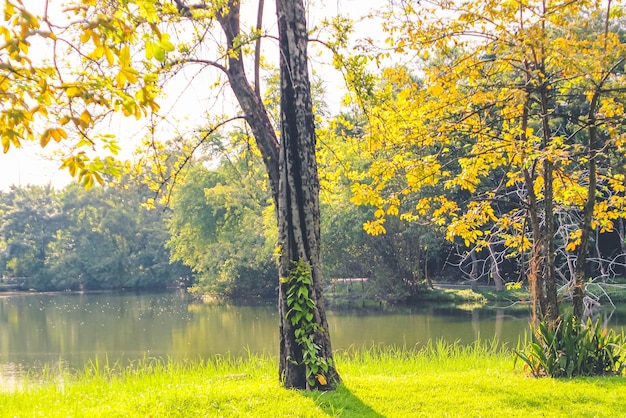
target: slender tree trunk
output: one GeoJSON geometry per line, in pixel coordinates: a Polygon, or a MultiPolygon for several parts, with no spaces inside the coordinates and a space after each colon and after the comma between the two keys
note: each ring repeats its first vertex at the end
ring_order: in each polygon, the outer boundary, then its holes
{"type": "Polygon", "coordinates": [[[622,266],[619,270],[620,274],[625,274],[625,270],[623,265],[626,265],[626,229],[624,224],[624,220],[625,219],[621,218],[617,220],[618,226],[617,230],[619,238],[621,252],[619,258],[620,262],[622,266]]]}
{"type": "MultiPolygon", "coordinates": [[[[541,269],[543,254],[542,249],[541,230],[539,218],[539,210],[536,193],[534,189],[535,183],[534,175],[530,168],[524,167],[523,172],[525,186],[528,194],[527,211],[530,224],[532,240],[532,248],[528,263],[528,271],[527,275],[530,292],[532,308],[532,320],[533,324],[537,324],[543,318],[546,311],[543,278],[541,274],[541,269]]],[[[527,142],[526,132],[528,125],[528,120],[530,101],[530,93],[529,93],[525,104],[521,123],[522,125],[522,141],[527,142]]],[[[530,86],[530,69],[526,62],[526,83],[530,86]]]]}
{"type": "Polygon", "coordinates": [[[491,262],[490,269],[491,276],[494,280],[495,290],[498,292],[503,291],[505,287],[504,284],[504,280],[500,272],[500,268],[499,268],[494,249],[492,243],[488,247],[490,259],[490,264],[491,262]]]}
{"type": "Polygon", "coordinates": [[[595,113],[599,95],[597,90],[591,101],[588,115],[589,131],[588,146],[588,178],[587,199],[584,208],[583,216],[581,240],[577,250],[574,287],[573,292],[573,301],[574,317],[580,321],[584,314],[584,291],[587,256],[589,244],[589,236],[592,230],[591,226],[596,198],[596,185],[597,181],[596,176],[597,130],[595,123],[595,113]]]}
{"type": "MultiPolygon", "coordinates": [[[[554,163],[548,158],[544,158],[543,163],[544,189],[544,229],[541,236],[543,243],[543,249],[544,253],[543,264],[546,304],[545,316],[551,323],[555,324],[560,316],[557,294],[555,267],[554,264],[555,258],[554,195],[553,189],[554,163]]],[[[548,100],[548,92],[546,87],[543,82],[546,77],[544,71],[543,61],[541,65],[542,70],[541,74],[540,101],[542,109],[542,116],[543,146],[545,150],[549,146],[551,139],[551,130],[549,124],[549,116],[550,112],[548,100]]]]}
{"type": "Polygon", "coordinates": [[[225,70],[232,89],[244,113],[246,121],[249,125],[262,156],[268,175],[274,201],[277,202],[278,196],[279,172],[279,143],[273,126],[260,96],[255,90],[258,86],[252,87],[247,78],[244,66],[244,62],[240,57],[240,53],[235,46],[235,40],[240,34],[240,4],[238,0],[229,0],[224,13],[218,14],[217,18],[225,34],[229,51],[234,51],[229,55],[228,66],[225,70]]]}
{"type": "Polygon", "coordinates": [[[424,252],[424,267],[423,272],[424,270],[424,276],[428,286],[430,289],[434,289],[434,286],[428,270],[428,248],[426,248],[424,252]]]}
{"type": "MultiPolygon", "coordinates": [[[[281,137],[279,158],[280,170],[278,205],[279,243],[281,248],[280,277],[289,277],[292,269],[296,263],[306,263],[310,266],[312,282],[309,289],[309,294],[315,305],[313,312],[314,320],[318,327],[314,335],[314,342],[318,347],[317,355],[331,366],[321,379],[315,380],[315,387],[333,386],[340,381],[334,365],[322,290],[320,251],[320,228],[319,183],[315,153],[316,139],[307,61],[307,34],[304,5],[301,0],[277,0],[280,55],[281,85],[281,137]]],[[[296,340],[294,327],[288,317],[288,304],[286,295],[290,284],[282,279],[279,288],[280,354],[279,371],[287,388],[310,388],[311,382],[306,379],[307,371],[302,359],[302,350],[296,340]]]]}
{"type": "Polygon", "coordinates": [[[529,207],[528,209],[532,234],[533,238],[531,254],[529,261],[528,280],[531,297],[532,309],[532,320],[535,325],[543,318],[546,310],[544,293],[543,288],[543,278],[541,274],[542,252],[542,241],[540,238],[541,230],[539,221],[537,204],[535,194],[533,190],[534,184],[528,170],[524,170],[525,181],[529,190],[529,207]]]}
{"type": "Polygon", "coordinates": [[[478,267],[479,262],[475,249],[470,250],[470,255],[472,262],[472,267],[470,273],[470,280],[471,290],[473,291],[477,291],[478,289],[478,282],[479,274],[478,270],[479,266],[478,267]]]}

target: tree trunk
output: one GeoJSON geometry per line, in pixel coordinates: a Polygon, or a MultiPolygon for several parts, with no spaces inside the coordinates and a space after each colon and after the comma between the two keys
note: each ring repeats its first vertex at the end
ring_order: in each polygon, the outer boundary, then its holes
{"type": "Polygon", "coordinates": [[[334,387],[340,380],[334,365],[322,291],[322,282],[320,260],[320,240],[319,183],[315,155],[315,129],[307,65],[307,35],[304,6],[300,0],[277,0],[279,31],[281,80],[281,138],[279,142],[260,96],[250,84],[246,75],[243,61],[235,45],[235,40],[240,34],[239,17],[240,3],[236,0],[230,0],[223,11],[217,18],[226,36],[229,52],[228,66],[225,71],[264,160],[277,210],[279,233],[280,263],[279,268],[281,280],[279,286],[280,349],[279,368],[280,378],[287,388],[310,388],[314,386],[326,389],[334,387]],[[297,325],[293,325],[288,317],[290,310],[287,299],[289,284],[286,280],[295,264],[304,262],[311,268],[311,282],[308,293],[315,306],[313,320],[317,327],[314,340],[319,349],[316,355],[330,365],[329,369],[311,383],[307,376],[307,368],[303,361],[303,353],[295,335],[297,325]]]}
{"type": "Polygon", "coordinates": [[[246,121],[252,131],[256,144],[260,151],[267,171],[274,201],[277,202],[278,198],[279,170],[279,142],[261,97],[255,91],[248,81],[245,71],[244,62],[240,57],[240,51],[236,50],[235,40],[240,34],[240,18],[239,14],[240,6],[239,1],[231,0],[225,9],[225,13],[218,14],[217,18],[225,34],[229,51],[234,51],[229,55],[228,66],[225,70],[232,89],[244,113],[246,121]]]}
{"type": "Polygon", "coordinates": [[[540,226],[536,198],[535,194],[533,190],[534,184],[528,171],[524,169],[524,174],[529,192],[529,207],[528,209],[533,239],[531,255],[529,259],[528,281],[530,292],[532,307],[532,323],[536,324],[543,319],[546,310],[544,293],[543,288],[543,278],[541,274],[542,254],[542,241],[540,238],[540,226]]]}
{"type": "Polygon", "coordinates": [[[573,302],[574,317],[579,321],[583,320],[584,310],[584,292],[587,256],[589,244],[589,238],[592,228],[593,215],[596,198],[596,186],[597,182],[596,175],[597,131],[595,115],[599,94],[597,90],[592,98],[588,114],[589,131],[588,146],[588,178],[587,199],[585,203],[583,215],[581,241],[577,248],[577,252],[573,296],[573,302]]]}
{"type": "Polygon", "coordinates": [[[496,292],[504,291],[505,287],[503,278],[500,272],[500,268],[499,268],[495,252],[491,243],[488,247],[490,259],[490,269],[491,277],[493,278],[496,292]]]}
{"type": "Polygon", "coordinates": [[[281,86],[281,137],[279,157],[278,221],[279,227],[279,243],[281,251],[279,271],[282,279],[279,288],[280,352],[279,372],[287,388],[304,388],[333,386],[340,381],[333,362],[331,345],[323,298],[320,253],[320,228],[319,183],[315,153],[316,142],[315,129],[307,61],[307,33],[304,7],[301,0],[277,0],[280,58],[281,86]],[[283,279],[291,276],[292,270],[297,263],[306,263],[311,269],[311,282],[308,292],[314,304],[313,320],[317,327],[312,340],[318,346],[316,355],[329,365],[329,370],[316,379],[307,379],[307,367],[303,361],[303,353],[295,335],[295,328],[288,316],[289,310],[287,295],[290,283],[283,279]]]}
{"type": "MultiPolygon", "coordinates": [[[[554,262],[555,260],[555,249],[554,204],[553,180],[554,174],[554,164],[549,158],[545,158],[543,162],[544,190],[544,229],[542,233],[543,249],[544,253],[543,258],[543,268],[545,289],[546,305],[545,317],[550,323],[555,324],[560,316],[557,294],[556,278],[554,262]]],[[[543,145],[544,149],[549,146],[551,139],[551,131],[549,123],[549,118],[550,112],[548,100],[548,89],[543,83],[540,88],[540,99],[542,110],[542,117],[543,145]]],[[[544,64],[542,61],[541,66],[542,81],[546,77],[544,64]]]]}
{"type": "Polygon", "coordinates": [[[478,264],[479,262],[475,249],[470,250],[470,255],[472,262],[472,267],[470,273],[470,280],[471,290],[474,291],[478,291],[478,281],[480,274],[479,276],[478,268],[479,268],[478,264]]]}
{"type": "MultiPolygon", "coordinates": [[[[539,211],[536,193],[534,189],[535,183],[534,175],[528,167],[523,167],[523,173],[525,186],[528,194],[527,211],[531,229],[532,243],[532,248],[528,263],[528,272],[527,276],[531,299],[532,309],[532,321],[535,326],[541,320],[542,320],[546,309],[543,288],[543,278],[541,275],[542,251],[542,241],[540,237],[541,231],[539,217],[539,211]]],[[[528,118],[530,103],[530,94],[529,92],[524,108],[522,119],[522,140],[527,142],[526,133],[528,126],[528,118]]],[[[526,70],[526,81],[529,85],[529,66],[525,62],[526,70]]]]}

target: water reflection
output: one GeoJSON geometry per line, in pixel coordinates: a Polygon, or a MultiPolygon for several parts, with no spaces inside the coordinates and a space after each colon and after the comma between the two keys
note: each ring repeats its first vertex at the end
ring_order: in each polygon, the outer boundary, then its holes
{"type": "Polygon", "coordinates": [[[72,368],[80,368],[91,360],[96,360],[113,362],[140,359],[146,356],[179,359],[197,359],[217,354],[245,355],[247,348],[256,353],[273,352],[274,343],[277,339],[277,320],[273,307],[239,307],[227,304],[211,305],[195,303],[182,293],[148,294],[22,294],[0,299],[0,364],[12,363],[29,367],[65,359],[72,368]]]}
{"type": "Polygon", "coordinates": [[[329,325],[332,334],[334,347],[340,349],[350,346],[359,348],[374,345],[393,345],[411,348],[421,346],[431,340],[444,339],[451,342],[458,341],[466,345],[480,339],[493,339],[494,337],[503,342],[516,344],[519,336],[523,334],[528,325],[528,316],[524,310],[511,312],[503,308],[475,308],[470,310],[430,305],[421,307],[382,309],[374,312],[362,311],[336,313],[329,314],[329,325]]]}
{"type": "MultiPolygon", "coordinates": [[[[204,304],[191,300],[183,293],[139,294],[18,294],[0,296],[0,386],[6,387],[17,384],[14,376],[28,370],[41,370],[46,364],[53,368],[81,369],[90,361],[126,363],[147,357],[181,360],[194,360],[219,355],[245,356],[249,352],[276,355],[278,350],[278,320],[275,305],[240,306],[233,304],[204,304]]],[[[416,307],[364,309],[343,309],[329,312],[328,319],[334,348],[339,350],[383,345],[414,347],[439,338],[465,343],[492,338],[515,345],[528,326],[527,311],[499,308],[461,309],[431,305],[416,307]]],[[[610,318],[610,326],[617,328],[626,325],[626,314],[620,311],[610,318]]]]}

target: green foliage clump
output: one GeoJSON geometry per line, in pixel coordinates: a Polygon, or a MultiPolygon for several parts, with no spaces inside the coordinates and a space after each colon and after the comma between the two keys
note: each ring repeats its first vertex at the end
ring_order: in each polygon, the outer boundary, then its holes
{"type": "Polygon", "coordinates": [[[626,370],[626,336],[622,333],[617,333],[612,330],[603,329],[597,321],[588,320],[586,325],[582,324],[571,315],[558,321],[556,325],[551,325],[545,321],[541,322],[531,334],[530,341],[526,342],[524,347],[515,351],[516,356],[525,363],[525,367],[535,377],[547,376],[552,377],[594,376],[603,375],[622,375],[626,370]]]}
{"type": "Polygon", "coordinates": [[[249,172],[248,161],[243,157],[231,163],[224,163],[212,171],[200,164],[190,167],[185,181],[178,185],[172,194],[171,205],[172,212],[167,224],[170,236],[167,245],[171,252],[171,259],[187,265],[194,271],[196,280],[192,292],[200,294],[214,294],[229,298],[241,298],[274,297],[276,293],[277,264],[272,257],[277,235],[273,207],[270,203],[269,191],[264,188],[265,182],[261,175],[258,162],[251,167],[257,169],[249,172]]]}

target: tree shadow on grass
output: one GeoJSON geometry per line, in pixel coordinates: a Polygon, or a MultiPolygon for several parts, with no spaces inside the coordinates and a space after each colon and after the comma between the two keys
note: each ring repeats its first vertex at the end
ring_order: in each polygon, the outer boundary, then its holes
{"type": "Polygon", "coordinates": [[[302,392],[303,395],[311,399],[317,404],[319,408],[329,416],[338,417],[381,418],[385,417],[377,412],[352,393],[350,390],[343,385],[339,385],[336,390],[332,391],[322,392],[315,391],[311,392],[302,392]]]}

